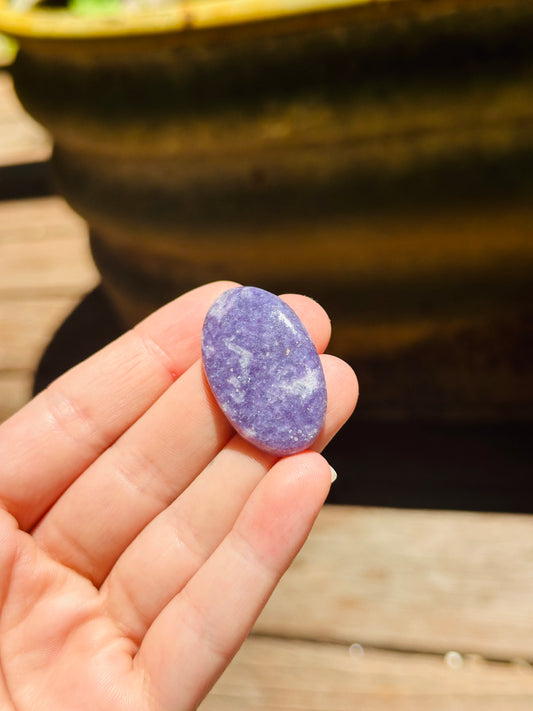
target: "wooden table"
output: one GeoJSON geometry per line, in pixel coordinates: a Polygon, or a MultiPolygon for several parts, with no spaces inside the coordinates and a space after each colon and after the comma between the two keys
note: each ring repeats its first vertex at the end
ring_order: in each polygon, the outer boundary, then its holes
{"type": "MultiPolygon", "coordinates": [[[[286,575],[241,651],[200,708],[204,711],[531,711],[533,700],[533,518],[526,516],[325,506],[306,546],[286,575]]],[[[0,202],[0,419],[6,418],[29,398],[34,370],[46,342],[81,297],[96,285],[99,279],[89,254],[85,224],[57,197],[0,202]]],[[[0,165],[46,158],[51,150],[45,133],[23,113],[13,95],[9,75],[0,73],[0,165]]],[[[338,472],[340,477],[357,476],[355,469],[338,472]]]]}

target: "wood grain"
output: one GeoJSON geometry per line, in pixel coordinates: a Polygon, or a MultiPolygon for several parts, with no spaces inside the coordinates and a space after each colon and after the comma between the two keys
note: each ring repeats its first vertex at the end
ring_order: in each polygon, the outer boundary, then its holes
{"type": "Polygon", "coordinates": [[[79,294],[89,290],[97,283],[98,276],[90,255],[84,223],[64,203],[60,206],[54,197],[35,201],[37,208],[25,215],[29,201],[20,201],[0,204],[0,291],[12,295],[48,294],[79,294]]]}
{"type": "Polygon", "coordinates": [[[74,294],[64,296],[36,298],[25,298],[13,299],[8,303],[4,300],[4,305],[0,312],[0,371],[5,370],[17,371],[34,369],[43,351],[51,337],[62,322],[73,309],[78,301],[78,296],[74,294]]]}
{"type": "Polygon", "coordinates": [[[40,198],[12,200],[0,202],[0,245],[7,242],[28,243],[66,237],[85,238],[87,233],[86,223],[68,206],[63,198],[55,196],[40,198]]]}
{"type": "Polygon", "coordinates": [[[474,657],[464,659],[460,668],[453,668],[440,656],[405,654],[375,650],[363,650],[363,654],[350,654],[348,647],[343,646],[250,637],[232,664],[200,707],[201,711],[462,711],[530,711],[533,703],[533,673],[527,665],[488,663],[474,657]]]}
{"type": "Polygon", "coordinates": [[[5,420],[21,408],[30,399],[31,395],[33,376],[30,370],[13,372],[11,371],[0,371],[0,423],[5,420]]]}
{"type": "Polygon", "coordinates": [[[2,291],[35,293],[39,292],[52,294],[88,291],[97,281],[96,271],[90,265],[88,247],[86,243],[62,239],[52,239],[45,242],[36,242],[31,249],[17,243],[7,243],[0,247],[0,282],[2,291]]]}
{"type": "MultiPolygon", "coordinates": [[[[531,593],[533,589],[533,517],[498,514],[479,515],[463,512],[409,511],[331,506],[324,509],[308,542],[282,581],[257,624],[256,630],[264,634],[307,639],[333,640],[348,646],[353,643],[391,649],[442,654],[451,649],[464,653],[477,653],[493,659],[533,658],[533,617],[531,613],[531,593]]],[[[355,464],[353,472],[339,472],[339,476],[357,475],[355,464]]]]}
{"type": "Polygon", "coordinates": [[[6,419],[24,404],[30,397],[34,371],[45,348],[55,331],[83,295],[98,283],[98,275],[89,252],[86,224],[66,204],[60,197],[0,202],[0,421],[6,419]]]}

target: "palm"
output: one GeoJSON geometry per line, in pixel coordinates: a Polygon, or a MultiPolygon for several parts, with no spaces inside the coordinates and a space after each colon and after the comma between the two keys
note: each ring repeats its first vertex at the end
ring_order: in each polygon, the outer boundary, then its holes
{"type": "MultiPolygon", "coordinates": [[[[210,303],[229,284],[212,284],[190,293],[151,316],[137,328],[62,378],[0,428],[2,467],[0,474],[0,707],[20,711],[37,709],[183,710],[195,708],[236,652],[277,582],[303,542],[329,489],[330,469],[318,453],[309,452],[279,460],[258,451],[235,435],[213,402],[198,360],[200,324],[210,303]]],[[[324,356],[330,406],[317,448],[322,447],[348,417],[356,401],[356,382],[350,369],[340,360],[324,356]]],[[[287,297],[307,325],[321,352],[330,336],[327,318],[318,305],[303,297],[287,297]]]]}
{"type": "Polygon", "coordinates": [[[9,516],[3,515],[0,524],[5,550],[27,561],[29,565],[16,565],[13,569],[7,598],[2,611],[2,669],[10,699],[15,709],[106,709],[110,711],[151,708],[143,683],[142,672],[134,666],[134,645],[121,632],[116,622],[107,615],[101,595],[91,582],[45,555],[28,535],[15,530],[9,516]]]}

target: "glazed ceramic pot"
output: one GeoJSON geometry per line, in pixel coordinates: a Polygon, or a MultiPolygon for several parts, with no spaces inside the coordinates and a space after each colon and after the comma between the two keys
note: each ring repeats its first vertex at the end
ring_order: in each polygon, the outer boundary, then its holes
{"type": "Polygon", "coordinates": [[[529,1],[481,1],[467,3],[441,0],[387,2],[283,0],[199,0],[152,11],[131,12],[105,18],[78,18],[64,10],[44,9],[19,14],[1,5],[0,28],[16,37],[21,47],[12,70],[18,94],[28,111],[51,132],[55,144],[53,160],[58,189],[90,225],[92,251],[106,290],[126,325],[132,324],[158,306],[200,283],[223,278],[282,292],[305,292],[323,303],[334,321],[333,350],[354,364],[363,382],[361,412],[369,417],[449,419],[489,418],[526,419],[531,416],[531,378],[524,336],[533,249],[533,96],[533,9],[529,1]]]}

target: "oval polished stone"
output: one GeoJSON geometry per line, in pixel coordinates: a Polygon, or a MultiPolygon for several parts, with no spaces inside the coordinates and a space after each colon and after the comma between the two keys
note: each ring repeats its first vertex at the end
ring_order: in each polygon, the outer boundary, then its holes
{"type": "Polygon", "coordinates": [[[236,287],[225,292],[214,302],[207,314],[202,331],[202,354],[205,373],[213,393],[221,408],[238,433],[261,449],[282,456],[306,450],[316,438],[324,422],[327,395],[324,375],[318,353],[307,331],[294,311],[278,297],[265,290],[254,287],[236,287]]]}

